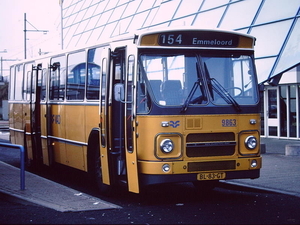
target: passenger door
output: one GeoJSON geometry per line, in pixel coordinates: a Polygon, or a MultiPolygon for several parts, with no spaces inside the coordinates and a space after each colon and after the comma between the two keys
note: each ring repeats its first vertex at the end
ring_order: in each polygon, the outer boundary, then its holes
{"type": "Polygon", "coordinates": [[[135,97],[135,59],[133,55],[129,55],[127,61],[127,69],[125,79],[125,141],[126,163],[127,173],[128,187],[129,191],[139,193],[138,165],[137,158],[137,151],[135,147],[136,140],[135,127],[136,122],[135,119],[135,109],[136,107],[134,95],[135,97]]]}
{"type": "Polygon", "coordinates": [[[36,66],[32,65],[31,79],[31,91],[30,93],[31,97],[30,106],[31,132],[31,136],[33,153],[33,157],[34,161],[36,161],[38,165],[42,165],[42,157],[43,159],[41,144],[41,121],[40,114],[41,116],[40,109],[40,97],[41,87],[38,82],[41,75],[41,70],[42,66],[43,65],[39,64],[36,66]]]}
{"type": "Polygon", "coordinates": [[[103,48],[103,55],[101,60],[102,64],[101,67],[100,92],[100,125],[99,123],[100,129],[100,153],[102,180],[103,183],[109,185],[111,184],[110,173],[109,155],[111,147],[111,142],[109,139],[109,135],[110,131],[109,126],[109,121],[110,115],[109,106],[111,105],[111,101],[109,91],[110,75],[109,77],[110,53],[110,48],[103,48]]]}
{"type": "Polygon", "coordinates": [[[125,177],[127,182],[129,191],[138,193],[139,191],[138,168],[136,151],[134,148],[135,139],[134,128],[135,119],[133,114],[134,108],[134,60],[133,56],[126,58],[126,47],[116,49],[112,54],[112,86],[114,90],[112,93],[113,95],[112,102],[110,126],[111,128],[112,154],[116,156],[116,157],[113,161],[117,164],[113,167],[117,169],[115,172],[120,178],[125,177]]]}

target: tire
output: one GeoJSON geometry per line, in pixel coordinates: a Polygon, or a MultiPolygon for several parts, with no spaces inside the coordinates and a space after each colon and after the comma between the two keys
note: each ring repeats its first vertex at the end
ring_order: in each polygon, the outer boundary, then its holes
{"type": "Polygon", "coordinates": [[[94,181],[99,192],[104,195],[110,195],[111,193],[111,186],[103,183],[102,180],[102,170],[100,156],[99,147],[100,147],[98,143],[97,148],[96,148],[92,150],[93,152],[91,159],[90,157],[91,166],[92,167],[90,167],[92,171],[91,172],[93,181],[94,181]]]}

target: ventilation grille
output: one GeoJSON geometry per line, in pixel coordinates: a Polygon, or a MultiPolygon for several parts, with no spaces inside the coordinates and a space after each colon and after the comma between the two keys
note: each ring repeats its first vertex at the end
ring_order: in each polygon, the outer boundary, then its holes
{"type": "Polygon", "coordinates": [[[187,136],[186,143],[186,155],[189,157],[200,157],[221,156],[229,156],[234,154],[235,152],[235,145],[236,147],[235,137],[234,133],[199,133],[197,134],[190,134],[187,136]]]}
{"type": "Polygon", "coordinates": [[[200,118],[187,118],[186,121],[186,129],[190,130],[191,129],[202,129],[202,119],[200,118]]]}

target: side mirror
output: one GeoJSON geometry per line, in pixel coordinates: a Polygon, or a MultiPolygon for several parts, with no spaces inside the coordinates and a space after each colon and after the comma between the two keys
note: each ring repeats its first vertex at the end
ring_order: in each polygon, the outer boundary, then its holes
{"type": "Polygon", "coordinates": [[[125,93],[124,88],[124,84],[120,83],[116,83],[118,84],[115,84],[114,89],[114,97],[115,101],[122,102],[124,102],[125,98],[124,99],[125,93]]]}
{"type": "Polygon", "coordinates": [[[260,83],[258,86],[259,91],[260,93],[264,92],[265,86],[263,83],[260,83]]]}
{"type": "Polygon", "coordinates": [[[261,82],[258,86],[259,94],[260,99],[263,99],[264,95],[264,93],[265,85],[262,83],[261,82]]]}

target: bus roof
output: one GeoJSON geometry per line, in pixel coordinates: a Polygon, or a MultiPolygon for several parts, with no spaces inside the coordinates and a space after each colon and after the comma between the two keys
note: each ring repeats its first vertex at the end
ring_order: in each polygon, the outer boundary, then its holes
{"type": "Polygon", "coordinates": [[[120,45],[125,42],[131,41],[131,43],[143,48],[147,47],[151,48],[156,47],[171,48],[169,47],[198,48],[213,49],[217,48],[224,49],[254,49],[255,39],[253,36],[232,31],[216,29],[197,29],[194,27],[187,27],[173,28],[167,27],[169,28],[164,28],[149,30],[140,30],[130,34],[126,34],[107,39],[102,42],[89,45],[85,45],[70,49],[66,49],[29,59],[25,59],[15,63],[15,65],[21,64],[27,62],[40,61],[56,56],[63,55],[68,53],[103,46],[115,46],[119,41],[120,45]]]}

